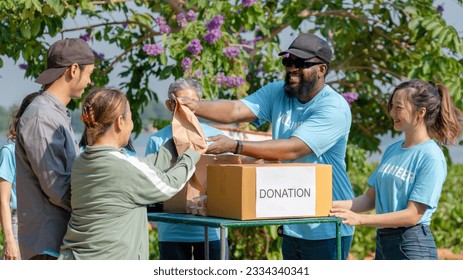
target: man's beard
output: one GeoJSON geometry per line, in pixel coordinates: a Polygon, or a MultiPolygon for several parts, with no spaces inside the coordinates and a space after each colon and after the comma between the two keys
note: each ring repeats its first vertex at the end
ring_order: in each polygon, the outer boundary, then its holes
{"type": "MultiPolygon", "coordinates": [[[[290,84],[289,81],[290,74],[288,73],[287,72],[285,79],[284,89],[285,93],[289,98],[293,98],[294,97],[300,100],[302,99],[310,93],[314,88],[317,82],[317,76],[315,76],[311,79],[309,78],[305,78],[302,74],[298,74],[300,79],[302,82],[298,84],[290,84]]],[[[294,73],[291,75],[295,75],[294,73]]]]}

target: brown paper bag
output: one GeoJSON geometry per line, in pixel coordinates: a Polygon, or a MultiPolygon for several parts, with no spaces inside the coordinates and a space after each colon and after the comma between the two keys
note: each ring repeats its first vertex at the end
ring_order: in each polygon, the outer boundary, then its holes
{"type": "Polygon", "coordinates": [[[174,111],[172,122],[172,129],[173,139],[177,149],[179,155],[183,154],[189,147],[203,154],[207,149],[207,145],[205,139],[204,133],[200,124],[196,116],[191,111],[187,106],[183,105],[179,105],[177,101],[174,111]]]}
{"type": "MultiPolygon", "coordinates": [[[[181,155],[190,147],[198,152],[203,153],[207,150],[207,146],[202,128],[196,116],[191,111],[189,108],[176,102],[172,122],[172,130],[173,138],[178,154],[181,155]]],[[[199,181],[195,171],[195,173],[182,190],[170,199],[164,202],[163,208],[165,212],[176,213],[188,213],[188,209],[194,205],[193,199],[200,197],[206,193],[205,189],[199,181]]]]}

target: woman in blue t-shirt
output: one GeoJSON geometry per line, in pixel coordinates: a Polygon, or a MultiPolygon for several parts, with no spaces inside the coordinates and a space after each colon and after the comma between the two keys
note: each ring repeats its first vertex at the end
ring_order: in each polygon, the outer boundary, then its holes
{"type": "Polygon", "coordinates": [[[383,155],[379,166],[368,179],[369,189],[362,195],[352,200],[337,201],[333,202],[332,216],[340,217],[344,219],[343,223],[354,226],[358,225],[373,226],[377,227],[376,246],[376,259],[437,259],[437,250],[433,236],[430,230],[431,215],[435,212],[447,172],[446,160],[439,145],[453,144],[460,138],[462,114],[453,104],[448,91],[445,86],[414,79],[402,83],[395,89],[388,102],[388,110],[393,120],[394,129],[404,133],[405,139],[388,146],[383,155]],[[375,209],[376,214],[357,214],[375,209]]]}
{"type": "Polygon", "coordinates": [[[16,138],[16,126],[20,118],[27,107],[38,94],[36,91],[24,98],[20,107],[13,117],[7,137],[10,143],[7,144],[0,148],[0,223],[4,236],[4,242],[3,246],[2,259],[9,260],[13,260],[20,259],[20,252],[19,250],[17,233],[18,229],[18,224],[16,212],[17,207],[16,198],[16,188],[15,184],[16,180],[15,142],[16,138]]]}

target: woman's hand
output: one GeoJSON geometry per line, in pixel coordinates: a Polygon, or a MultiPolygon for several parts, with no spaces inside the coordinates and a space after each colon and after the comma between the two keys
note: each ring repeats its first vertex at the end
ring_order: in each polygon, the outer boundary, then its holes
{"type": "Polygon", "coordinates": [[[338,217],[343,219],[342,223],[347,225],[354,226],[361,225],[360,214],[358,214],[349,210],[340,208],[332,208],[330,211],[330,216],[338,217]]]}
{"type": "Polygon", "coordinates": [[[4,260],[20,260],[20,255],[19,248],[15,241],[13,239],[12,242],[9,242],[5,241],[4,246],[4,260]]]}

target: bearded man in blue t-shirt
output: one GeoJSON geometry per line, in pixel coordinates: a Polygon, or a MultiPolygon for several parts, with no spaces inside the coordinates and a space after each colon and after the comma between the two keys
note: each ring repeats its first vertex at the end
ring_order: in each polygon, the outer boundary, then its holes
{"type": "MultiPolygon", "coordinates": [[[[286,80],[268,84],[249,96],[239,100],[197,101],[181,97],[180,102],[186,105],[198,116],[219,123],[252,122],[260,124],[268,120],[272,125],[272,140],[262,141],[237,141],[222,135],[210,137],[213,142],[209,147],[207,153],[219,154],[217,153],[231,152],[268,160],[277,160],[285,162],[315,163],[332,165],[333,175],[333,200],[353,199],[354,195],[346,170],[345,157],[348,138],[352,119],[349,106],[345,99],[325,82],[333,53],[327,42],[312,34],[301,34],[291,44],[287,50],[279,53],[286,68],[286,80]]],[[[284,259],[336,259],[336,232],[334,224],[303,224],[301,225],[285,225],[283,231],[283,242],[282,249],[284,259]]],[[[350,249],[354,227],[342,225],[341,231],[342,239],[342,258],[346,259],[350,249]]]]}

